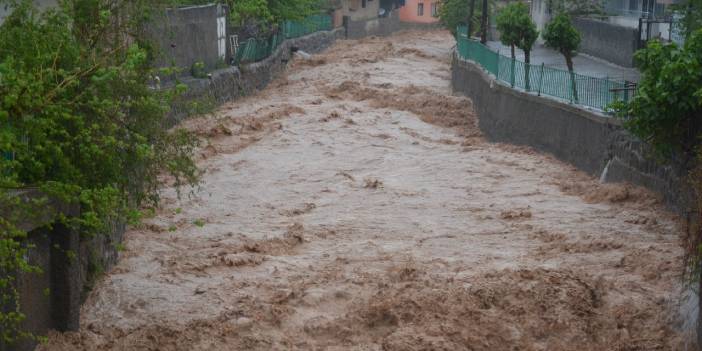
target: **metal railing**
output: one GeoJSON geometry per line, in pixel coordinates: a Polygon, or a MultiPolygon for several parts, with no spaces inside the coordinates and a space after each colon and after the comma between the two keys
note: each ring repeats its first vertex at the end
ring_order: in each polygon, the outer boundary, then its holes
{"type": "Polygon", "coordinates": [[[279,33],[274,34],[269,37],[264,39],[250,38],[239,46],[236,51],[234,57],[234,64],[247,63],[260,61],[270,56],[285,39],[289,39],[296,38],[316,32],[321,31],[327,31],[333,29],[332,18],[328,15],[312,15],[301,21],[285,21],[280,27],[281,29],[279,33]]]}
{"type": "Polygon", "coordinates": [[[296,38],[319,31],[328,31],[333,28],[332,17],[328,15],[312,15],[301,21],[285,21],[281,27],[286,39],[296,38]]]}
{"type": "Polygon", "coordinates": [[[270,56],[277,48],[283,40],[283,36],[279,34],[275,34],[270,37],[265,39],[249,38],[246,42],[242,43],[236,51],[234,58],[234,64],[236,65],[247,62],[258,62],[270,56]]]}
{"type": "Polygon", "coordinates": [[[568,101],[571,103],[603,111],[608,111],[610,105],[616,101],[629,101],[633,94],[630,83],[623,80],[616,80],[605,78],[597,78],[542,65],[534,65],[513,59],[494,51],[482,44],[467,37],[465,26],[460,26],[457,33],[457,52],[461,58],[474,61],[491,74],[499,81],[509,86],[539,95],[544,95],[568,101]]]}

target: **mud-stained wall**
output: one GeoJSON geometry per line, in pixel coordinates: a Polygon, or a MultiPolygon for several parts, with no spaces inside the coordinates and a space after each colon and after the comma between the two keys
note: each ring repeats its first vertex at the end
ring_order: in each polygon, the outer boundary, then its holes
{"type": "Polygon", "coordinates": [[[660,194],[668,206],[677,212],[683,213],[688,207],[690,200],[685,180],[687,172],[681,160],[662,165],[652,158],[649,146],[627,133],[616,119],[579,108],[569,104],[519,91],[500,84],[475,64],[458,58],[454,56],[452,64],[452,86],[454,91],[463,93],[472,99],[479,121],[480,128],[490,140],[531,146],[541,151],[552,154],[561,160],[567,162],[588,173],[609,182],[628,182],[645,187],[660,194]]]}
{"type": "MultiPolygon", "coordinates": [[[[109,224],[106,232],[88,236],[58,223],[49,225],[53,214],[48,215],[33,218],[31,223],[25,223],[20,227],[28,232],[28,238],[24,241],[28,248],[26,257],[29,264],[40,269],[40,273],[15,272],[20,300],[20,310],[26,317],[20,328],[38,335],[44,335],[50,330],[66,331],[77,330],[79,326],[80,307],[95,281],[116,262],[118,255],[117,249],[126,227],[122,221],[109,224]]],[[[36,345],[35,340],[23,339],[9,346],[0,339],[0,351],[16,351],[33,350],[36,345]]],[[[69,216],[78,214],[77,208],[51,201],[52,214],[60,211],[69,216]]],[[[42,195],[32,190],[17,196],[37,197],[42,195]]],[[[6,312],[15,306],[12,302],[0,307],[6,312]]]]}

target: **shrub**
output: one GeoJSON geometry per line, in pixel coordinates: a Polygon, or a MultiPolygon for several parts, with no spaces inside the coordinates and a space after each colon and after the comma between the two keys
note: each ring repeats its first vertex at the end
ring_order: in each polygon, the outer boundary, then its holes
{"type": "MultiPolygon", "coordinates": [[[[0,0],[0,7],[8,3],[13,11],[0,28],[0,149],[11,153],[12,157],[0,157],[0,259],[0,304],[17,303],[14,274],[17,270],[37,271],[24,260],[25,249],[18,243],[27,235],[18,226],[24,219],[36,217],[36,211],[45,211],[48,197],[81,207],[80,217],[70,218],[59,212],[56,218],[88,235],[106,231],[108,221],[132,216],[142,206],[155,205],[158,199],[159,175],[164,171],[170,174],[176,185],[197,182],[198,172],[191,158],[196,139],[184,131],[163,129],[164,117],[175,91],[154,91],[147,84],[152,73],[147,44],[141,41],[142,25],[154,7],[154,1],[140,0],[107,1],[101,0],[65,0],[56,8],[40,13],[34,7],[31,0],[0,0]],[[39,188],[46,197],[26,203],[11,195],[14,189],[39,188]]],[[[28,335],[16,328],[23,318],[17,304],[7,313],[0,313],[0,338],[8,342],[28,335]]]]}
{"type": "Polygon", "coordinates": [[[571,85],[575,102],[578,102],[578,94],[577,90],[573,64],[573,59],[580,44],[581,40],[580,34],[573,25],[569,15],[562,13],[552,19],[546,26],[544,30],[543,36],[546,46],[550,47],[561,53],[564,57],[569,71],[571,75],[571,85]]]}
{"type": "Polygon", "coordinates": [[[620,117],[627,117],[624,121],[625,127],[641,139],[649,142],[663,157],[675,152],[691,154],[698,141],[702,116],[702,30],[697,30],[688,39],[683,47],[673,44],[665,44],[655,41],[650,42],[646,48],[636,53],[635,57],[638,67],[642,74],[635,97],[628,104],[620,103],[614,106],[620,117]]]}

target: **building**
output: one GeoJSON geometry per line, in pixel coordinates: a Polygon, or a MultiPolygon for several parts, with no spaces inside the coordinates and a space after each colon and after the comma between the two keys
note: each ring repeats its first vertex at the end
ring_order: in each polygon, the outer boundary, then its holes
{"type": "MultiPolygon", "coordinates": [[[[667,10],[671,4],[678,2],[677,0],[603,0],[603,8],[605,12],[607,22],[618,25],[634,28],[638,28],[640,18],[649,19],[662,19],[668,16],[667,10]]],[[[531,14],[539,30],[543,30],[545,25],[553,14],[553,6],[554,0],[531,0],[531,14]]]]}
{"type": "Polygon", "coordinates": [[[621,20],[623,25],[638,26],[638,18],[660,18],[665,16],[666,6],[672,3],[672,1],[640,0],[606,0],[604,6],[605,13],[614,20],[621,20]]]}
{"type": "Polygon", "coordinates": [[[404,6],[400,7],[399,14],[400,21],[418,23],[435,23],[439,21],[438,15],[440,4],[440,0],[405,0],[404,6]]]}
{"type": "Polygon", "coordinates": [[[376,18],[380,15],[380,0],[343,0],[340,5],[341,5],[337,12],[336,16],[345,16],[354,21],[364,20],[376,18]]]}
{"type": "MultiPolygon", "coordinates": [[[[602,0],[604,15],[582,16],[574,19],[573,23],[580,33],[582,38],[579,51],[611,62],[626,67],[634,67],[634,53],[645,46],[649,40],[680,41],[675,29],[674,18],[669,11],[670,7],[677,0],[602,0]]],[[[531,0],[531,15],[539,31],[543,32],[545,26],[555,13],[553,5],[556,0],[531,0]]],[[[538,42],[544,43],[541,37],[538,42]]]]}

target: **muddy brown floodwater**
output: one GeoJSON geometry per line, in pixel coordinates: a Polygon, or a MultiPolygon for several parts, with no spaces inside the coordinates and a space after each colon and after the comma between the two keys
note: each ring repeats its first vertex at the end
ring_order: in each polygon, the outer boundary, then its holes
{"type": "Polygon", "coordinates": [[[174,189],[163,189],[164,207],[142,226],[129,230],[119,263],[98,283],[83,307],[80,332],[52,334],[42,350],[641,350],[672,350],[682,348],[677,311],[681,282],[681,230],[674,217],[663,210],[658,200],[645,191],[626,185],[604,185],[551,157],[523,148],[486,142],[479,133],[470,100],[450,92],[450,52],[454,41],[447,32],[402,32],[392,37],[340,42],[311,60],[294,62],[286,74],[257,95],[222,106],[213,115],[187,120],[183,125],[204,138],[197,157],[205,173],[202,186],[178,200],[174,189]]]}

